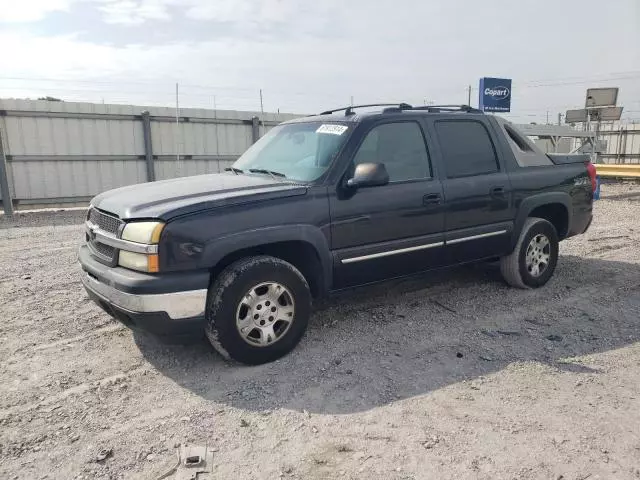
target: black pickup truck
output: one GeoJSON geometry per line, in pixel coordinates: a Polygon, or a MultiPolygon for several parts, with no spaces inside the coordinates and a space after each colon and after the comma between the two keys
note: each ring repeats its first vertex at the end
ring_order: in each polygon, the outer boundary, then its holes
{"type": "Polygon", "coordinates": [[[92,299],[108,313],[128,325],[173,338],[204,332],[220,354],[251,365],[272,361],[293,349],[306,331],[313,299],[341,289],[485,259],[499,259],[505,281],[516,288],[535,288],[544,285],[555,271],[560,240],[582,233],[590,226],[596,173],[587,156],[547,155],[506,120],[467,107],[393,105],[349,107],[286,122],[270,130],[225,172],[122,187],[99,195],[92,200],[86,220],[86,240],[79,250],[83,284],[92,299]]]}

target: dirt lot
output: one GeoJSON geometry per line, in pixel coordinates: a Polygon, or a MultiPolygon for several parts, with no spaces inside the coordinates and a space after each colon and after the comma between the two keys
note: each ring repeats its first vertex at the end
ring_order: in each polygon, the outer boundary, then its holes
{"type": "Polygon", "coordinates": [[[0,360],[0,479],[157,478],[175,462],[174,445],[185,441],[210,446],[215,452],[215,479],[287,478],[456,479],[640,479],[640,186],[606,185],[596,208],[596,219],[588,234],[563,243],[557,273],[548,286],[535,292],[510,289],[502,283],[494,266],[473,267],[357,291],[331,300],[314,314],[307,336],[292,354],[275,363],[252,368],[224,362],[205,342],[190,346],[167,346],[117,324],[88,300],[80,285],[76,253],[82,230],[80,214],[32,215],[0,224],[0,360]],[[100,450],[112,448],[112,456],[96,462],[100,450]]]}

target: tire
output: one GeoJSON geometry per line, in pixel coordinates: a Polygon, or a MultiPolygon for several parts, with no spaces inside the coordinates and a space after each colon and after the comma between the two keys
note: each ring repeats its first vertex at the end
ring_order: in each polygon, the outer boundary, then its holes
{"type": "Polygon", "coordinates": [[[242,259],[228,266],[214,281],[210,287],[207,300],[205,332],[211,344],[222,356],[247,364],[255,365],[270,362],[283,356],[292,350],[299,342],[306,331],[311,309],[311,296],[308,284],[302,274],[292,265],[278,258],[267,256],[258,256],[242,259]]]}
{"type": "Polygon", "coordinates": [[[511,254],[500,258],[500,269],[503,277],[509,285],[519,288],[537,288],[546,284],[554,273],[557,264],[559,248],[559,240],[555,227],[547,220],[535,217],[531,217],[526,220],[514,250],[511,254]],[[548,240],[548,246],[543,249],[540,248],[544,243],[543,239],[548,240]],[[537,261],[539,266],[537,273],[535,267],[537,261]],[[542,261],[547,258],[546,264],[542,261]],[[533,259],[530,263],[529,258],[533,259]]]}

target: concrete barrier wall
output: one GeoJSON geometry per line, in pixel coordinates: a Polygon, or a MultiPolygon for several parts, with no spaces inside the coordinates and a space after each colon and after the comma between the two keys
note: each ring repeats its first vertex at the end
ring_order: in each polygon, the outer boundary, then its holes
{"type": "Polygon", "coordinates": [[[260,112],[195,109],[180,109],[178,120],[174,108],[0,99],[0,127],[6,160],[8,181],[12,199],[18,207],[55,204],[86,203],[92,196],[111,188],[148,181],[147,153],[145,149],[143,111],[149,111],[153,169],[155,180],[223,171],[253,143],[256,129],[252,117],[258,117],[262,122],[257,130],[261,135],[279,123],[297,115],[265,113],[263,119],[260,112]]]}

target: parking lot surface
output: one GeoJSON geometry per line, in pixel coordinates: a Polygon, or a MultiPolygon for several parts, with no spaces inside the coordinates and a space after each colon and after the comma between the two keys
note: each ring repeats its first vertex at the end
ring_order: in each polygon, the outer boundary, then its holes
{"type": "Polygon", "coordinates": [[[587,234],[563,242],[556,275],[544,289],[524,291],[506,287],[494,265],[466,267],[352,291],[322,303],[313,315],[307,335],[293,353],[272,364],[251,367],[225,362],[204,342],[186,346],[170,346],[120,325],[89,301],[80,284],[76,251],[83,234],[82,212],[23,214],[12,221],[0,219],[0,478],[58,479],[87,478],[158,478],[175,463],[175,445],[186,442],[214,449],[215,479],[309,479],[346,478],[389,479],[639,479],[640,470],[640,185],[603,185],[603,199],[595,203],[595,220],[587,234]]]}

